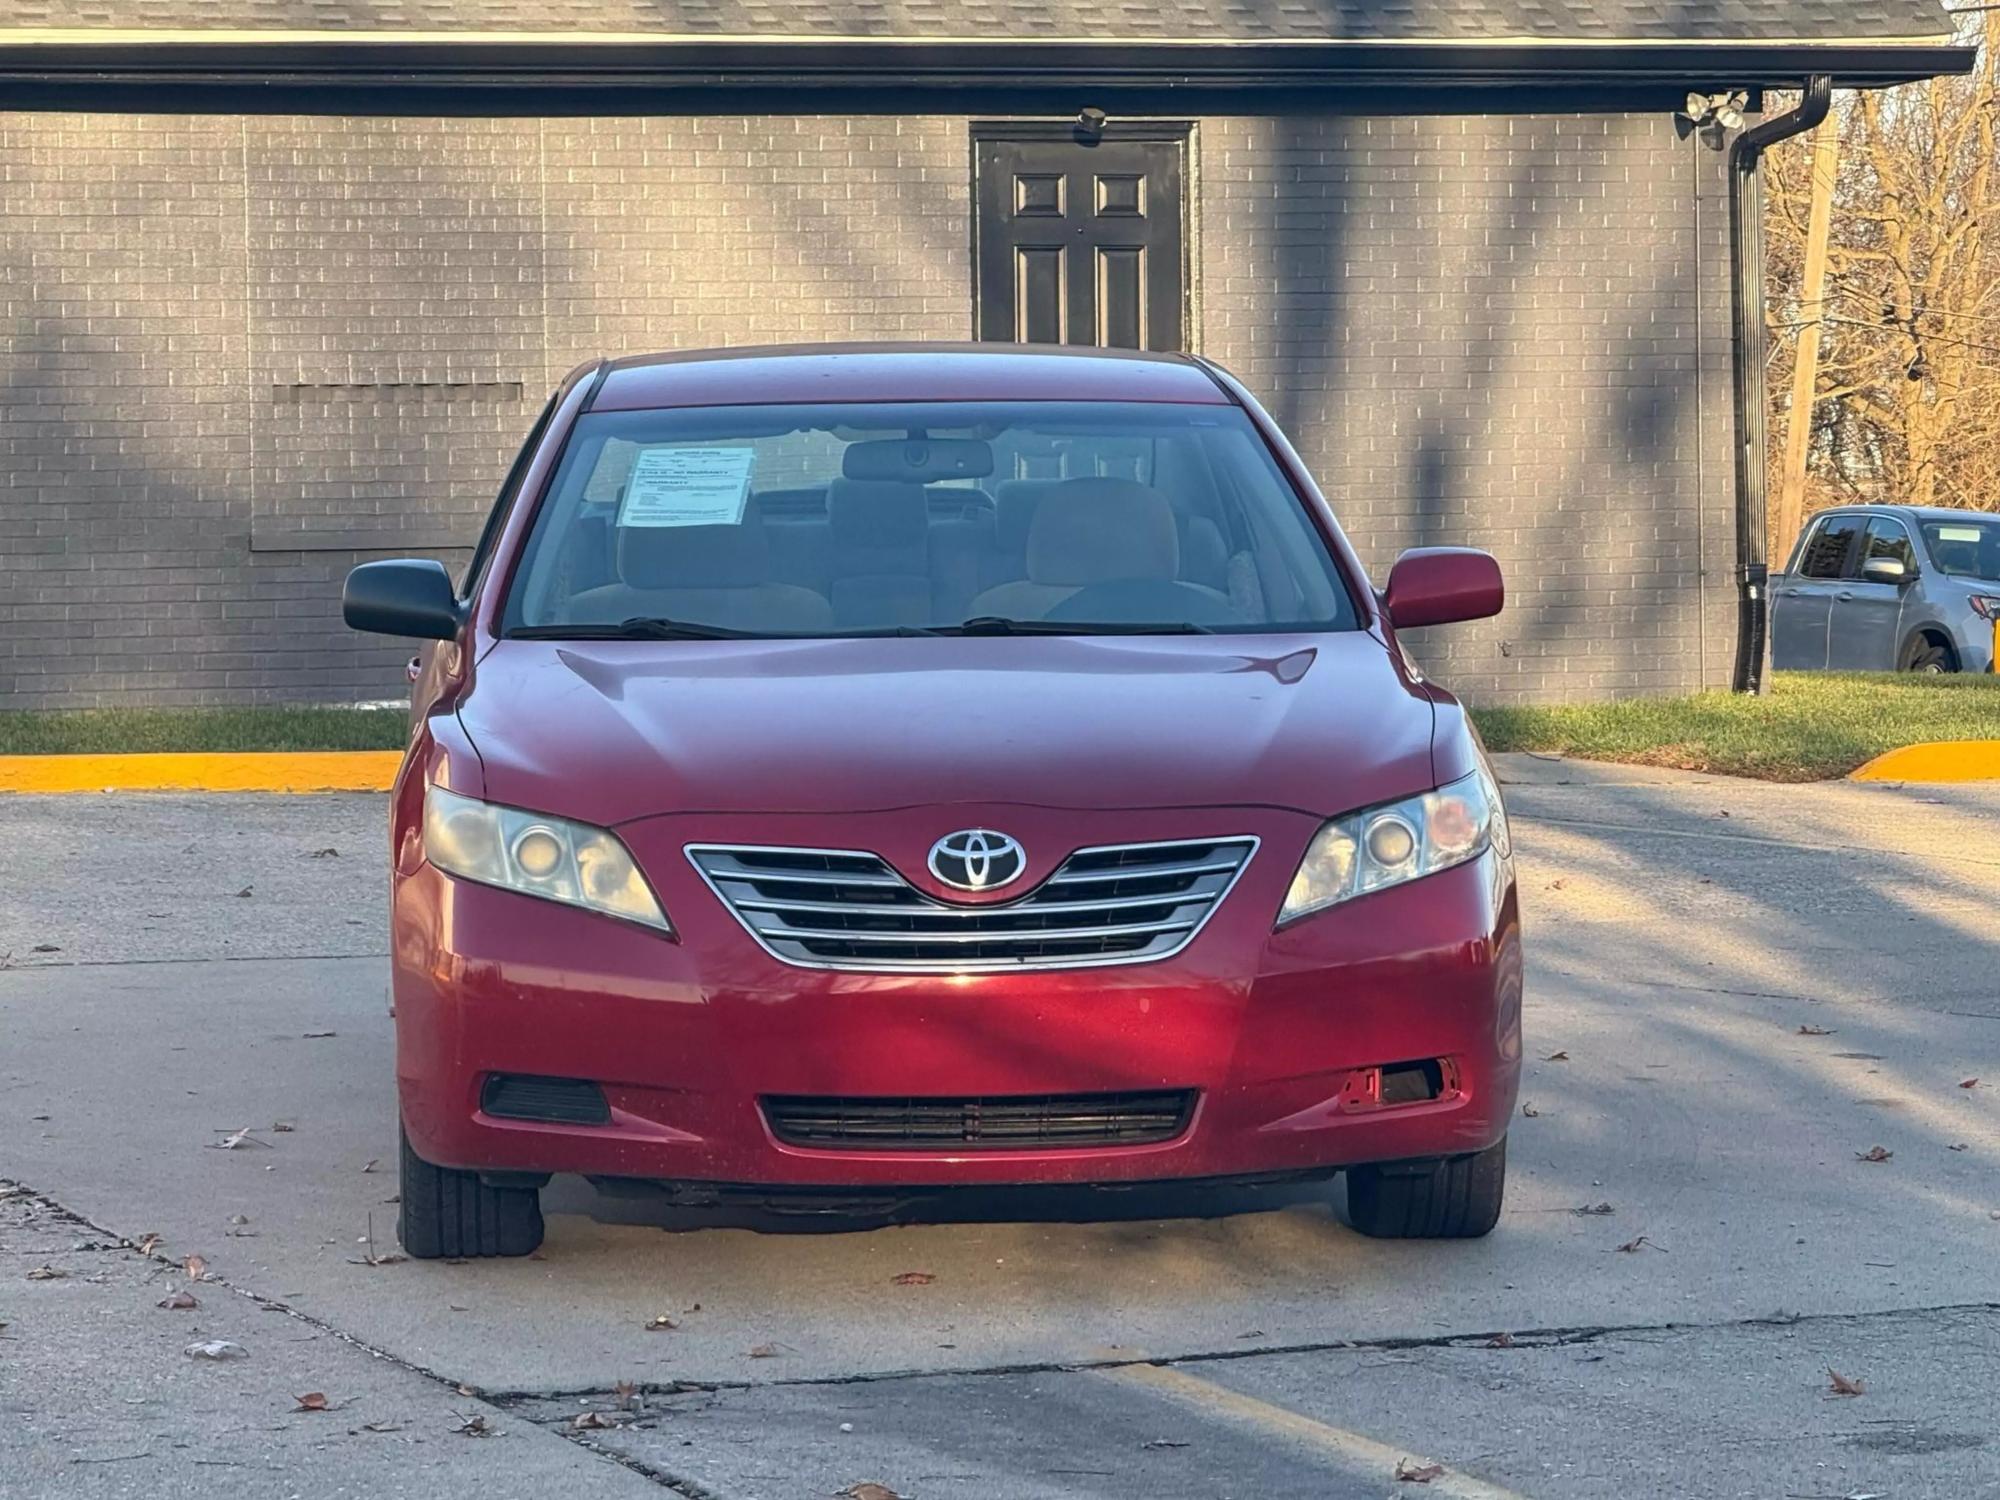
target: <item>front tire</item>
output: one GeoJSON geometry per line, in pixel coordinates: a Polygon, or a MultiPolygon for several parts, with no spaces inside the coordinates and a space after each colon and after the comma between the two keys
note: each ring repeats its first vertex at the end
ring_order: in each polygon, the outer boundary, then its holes
{"type": "Polygon", "coordinates": [[[1933,675],[1955,673],[1960,669],[1951,647],[1929,636],[1920,636],[1905,650],[1904,671],[1933,675]]]}
{"type": "Polygon", "coordinates": [[[1355,1231],[1372,1238],[1473,1238],[1486,1236],[1498,1223],[1504,1195],[1506,1168],[1505,1137],[1484,1151],[1428,1163],[1393,1163],[1351,1167],[1346,1171],[1348,1218],[1355,1231]]]}
{"type": "Polygon", "coordinates": [[[514,1257],[529,1255],[541,1246],[545,1231],[536,1188],[488,1186],[477,1173],[437,1166],[420,1158],[400,1130],[400,1239],[406,1253],[415,1259],[514,1257]]]}

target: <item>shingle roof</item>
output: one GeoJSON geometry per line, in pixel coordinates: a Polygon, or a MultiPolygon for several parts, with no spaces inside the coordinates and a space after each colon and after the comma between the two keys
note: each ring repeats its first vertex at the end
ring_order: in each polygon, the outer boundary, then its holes
{"type": "Polygon", "coordinates": [[[141,31],[174,32],[643,34],[664,37],[991,39],[1129,38],[1133,40],[1458,42],[1707,42],[1774,43],[1944,41],[1951,29],[1936,0],[1103,0],[636,0],[0,0],[0,37],[9,32],[141,31]]]}

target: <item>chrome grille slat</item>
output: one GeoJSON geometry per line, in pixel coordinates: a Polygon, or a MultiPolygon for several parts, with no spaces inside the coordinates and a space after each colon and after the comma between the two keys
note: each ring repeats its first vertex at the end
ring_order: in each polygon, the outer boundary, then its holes
{"type": "Polygon", "coordinates": [[[1050,876],[1046,884],[1072,884],[1093,881],[1106,881],[1174,877],[1235,871],[1239,866],[1233,863],[1218,862],[1209,864],[1136,866],[1094,868],[1070,872],[1062,869],[1050,876]]]}
{"type": "Polygon", "coordinates": [[[763,938],[802,941],[827,940],[845,943],[876,941],[892,942],[898,945],[917,943],[989,943],[1022,937],[1044,942],[1084,937],[1119,937],[1175,932],[1191,928],[1199,918],[1178,921],[1111,925],[1080,929],[1019,928],[1008,930],[982,929],[964,932],[926,930],[900,933],[866,929],[829,929],[760,924],[755,929],[763,938]]]}
{"type": "MultiPolygon", "coordinates": [[[[898,903],[792,901],[731,896],[731,903],[740,911],[782,910],[863,915],[896,915],[929,914],[920,900],[898,903]]],[[[1039,902],[1031,909],[1038,914],[1069,914],[1105,910],[1127,910],[1137,907],[1206,904],[1215,892],[1211,890],[1167,894],[1155,897],[1125,897],[1069,902],[1039,902]]],[[[1013,908],[1002,906],[978,914],[998,916],[1009,914],[1013,908]]]]}
{"type": "Polygon", "coordinates": [[[813,968],[907,972],[971,972],[1129,964],[1168,958],[1190,943],[1235,883],[1258,845],[1253,835],[1077,849],[1042,882],[1011,901],[973,904],[941,901],[911,885],[880,856],[861,851],[753,846],[688,845],[685,852],[712,891],[767,952],[790,965],[813,968]]]}

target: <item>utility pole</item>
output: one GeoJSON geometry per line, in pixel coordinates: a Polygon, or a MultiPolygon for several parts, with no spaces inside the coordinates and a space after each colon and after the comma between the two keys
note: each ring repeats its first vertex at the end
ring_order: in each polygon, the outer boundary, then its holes
{"type": "Polygon", "coordinates": [[[1834,111],[1815,129],[1811,138],[1810,204],[1801,289],[1801,315],[1780,496],[1774,519],[1773,558],[1784,558],[1792,546],[1804,521],[1805,479],[1825,306],[1824,290],[1831,212],[1839,160],[1841,115],[1834,111]]]}

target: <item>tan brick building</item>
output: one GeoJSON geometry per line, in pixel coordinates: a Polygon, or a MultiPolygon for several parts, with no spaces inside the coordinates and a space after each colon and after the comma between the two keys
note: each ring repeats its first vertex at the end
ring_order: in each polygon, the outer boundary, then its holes
{"type": "Polygon", "coordinates": [[[411,551],[462,559],[512,454],[561,372],[585,357],[658,348],[827,339],[1029,337],[1195,349],[1235,369],[1287,425],[1377,576],[1400,547],[1450,539],[1492,548],[1510,570],[1511,609],[1433,644],[1438,675],[1487,701],[1726,685],[1738,632],[1737,412],[1732,396],[1731,158],[1674,118],[1689,93],[1889,82],[1965,65],[1933,0],[1724,0],[1663,7],[1634,0],[1320,0],[1312,6],[1173,0],[1142,10],[987,0],[806,5],[802,0],[414,0],[0,0],[0,628],[0,707],[389,699],[401,690],[401,651],[340,628],[339,580],[356,560],[411,551]]]}

